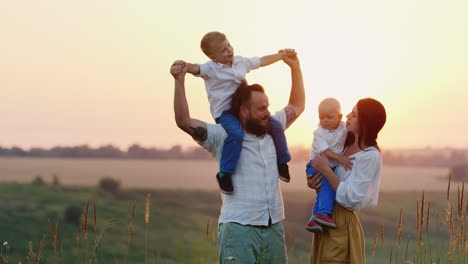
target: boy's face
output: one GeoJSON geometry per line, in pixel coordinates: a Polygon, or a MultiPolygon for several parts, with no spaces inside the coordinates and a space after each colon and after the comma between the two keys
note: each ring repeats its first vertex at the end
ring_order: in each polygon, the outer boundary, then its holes
{"type": "Polygon", "coordinates": [[[233,49],[228,40],[223,41],[212,44],[212,54],[213,55],[209,56],[211,60],[230,66],[232,66],[233,59],[234,53],[233,49]]]}
{"type": "Polygon", "coordinates": [[[338,109],[334,108],[335,107],[320,106],[319,109],[319,113],[320,125],[325,129],[329,130],[333,130],[337,128],[342,118],[342,114],[340,113],[338,109]]]}

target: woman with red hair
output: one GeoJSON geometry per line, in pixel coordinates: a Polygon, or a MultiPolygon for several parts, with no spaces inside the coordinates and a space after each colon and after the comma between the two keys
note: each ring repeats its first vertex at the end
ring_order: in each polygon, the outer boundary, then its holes
{"type": "Polygon", "coordinates": [[[327,158],[323,154],[317,155],[312,164],[320,173],[316,175],[307,175],[307,185],[314,190],[320,188],[320,182],[323,177],[327,179],[336,193],[335,203],[332,218],[337,225],[337,229],[325,229],[323,233],[315,234],[312,245],[311,264],[336,264],[340,263],[355,264],[365,264],[365,246],[363,229],[355,212],[376,205],[378,200],[380,177],[382,164],[380,150],[377,143],[377,135],[386,122],[386,110],[380,102],[371,98],[366,98],[358,101],[351,112],[347,116],[346,126],[348,133],[343,151],[343,155],[354,158],[351,170],[347,170],[339,164],[334,171],[329,167],[327,158]]]}

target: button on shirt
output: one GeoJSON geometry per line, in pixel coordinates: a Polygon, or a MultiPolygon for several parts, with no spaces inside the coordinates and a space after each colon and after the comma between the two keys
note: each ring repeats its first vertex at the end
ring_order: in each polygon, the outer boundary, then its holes
{"type": "Polygon", "coordinates": [[[232,67],[227,66],[221,63],[210,61],[204,64],[196,64],[200,69],[200,73],[198,76],[203,78],[205,82],[205,86],[208,97],[208,100],[210,104],[210,111],[214,119],[218,118],[223,112],[230,109],[231,97],[245,78],[246,74],[252,70],[260,67],[261,63],[260,58],[257,57],[247,58],[239,56],[234,56],[232,67]]]}
{"type": "MultiPolygon", "coordinates": [[[[345,141],[347,135],[347,131],[345,122],[341,121],[336,129],[332,130],[324,129],[319,122],[318,127],[315,131],[312,146],[312,151],[310,155],[310,159],[314,159],[317,155],[326,150],[329,149],[334,152],[339,154],[342,153],[345,141]]],[[[334,167],[338,165],[338,161],[333,160],[329,159],[329,166],[334,167]]]]}
{"type": "MultiPolygon", "coordinates": [[[[234,222],[245,225],[268,225],[270,216],[273,224],[285,219],[284,213],[283,200],[279,185],[279,178],[275,146],[271,136],[268,133],[261,137],[246,133],[243,141],[241,154],[235,172],[232,176],[234,191],[232,195],[221,194],[222,200],[222,206],[218,223],[223,223],[234,222]]],[[[207,124],[207,140],[199,144],[204,148],[219,162],[220,160],[224,141],[227,136],[225,131],[221,125],[207,124]]],[[[286,124],[286,115],[284,109],[275,114],[275,118],[279,120],[285,129],[286,124]]]]}
{"type": "Polygon", "coordinates": [[[350,210],[355,210],[355,211],[372,207],[377,205],[379,192],[380,178],[382,163],[380,152],[373,146],[352,155],[349,157],[354,157],[352,169],[347,171],[340,163],[336,169],[336,176],[341,180],[336,191],[336,201],[344,207],[350,210]]]}

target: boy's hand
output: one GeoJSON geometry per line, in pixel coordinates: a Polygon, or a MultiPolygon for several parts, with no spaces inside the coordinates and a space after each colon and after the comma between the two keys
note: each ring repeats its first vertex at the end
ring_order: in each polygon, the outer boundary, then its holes
{"type": "Polygon", "coordinates": [[[356,159],[354,157],[350,158],[346,156],[342,155],[341,154],[338,160],[338,162],[340,162],[345,169],[345,170],[349,170],[351,169],[353,164],[352,164],[351,160],[352,160],[356,159]]]}
{"type": "Polygon", "coordinates": [[[184,76],[187,71],[186,63],[184,61],[180,60],[176,60],[171,66],[170,71],[171,75],[176,79],[178,79],[184,76]]]}

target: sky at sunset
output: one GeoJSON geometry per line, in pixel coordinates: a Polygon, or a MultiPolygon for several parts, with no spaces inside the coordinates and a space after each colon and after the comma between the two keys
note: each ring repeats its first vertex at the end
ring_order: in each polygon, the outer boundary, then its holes
{"type": "MultiPolygon", "coordinates": [[[[286,134],[290,145],[311,145],[313,131],[318,123],[317,105],[324,97],[336,97],[342,104],[342,112],[347,115],[359,98],[372,97],[381,101],[387,109],[387,123],[379,138],[380,145],[385,148],[442,147],[468,148],[468,0],[438,1],[414,1],[406,0],[384,1],[295,1],[255,0],[221,1],[217,0],[185,1],[52,0],[31,1],[0,1],[0,114],[0,146],[44,147],[87,144],[94,146],[109,144],[124,148],[134,143],[165,148],[175,145],[196,146],[192,139],[175,126],[173,108],[173,79],[169,72],[170,64],[177,59],[201,63],[209,60],[198,47],[202,36],[208,31],[220,31],[226,34],[237,55],[248,57],[272,54],[283,48],[295,48],[301,61],[306,91],[306,110],[286,134]]],[[[261,83],[270,98],[270,109],[273,113],[287,104],[290,88],[290,73],[287,65],[281,62],[253,71],[246,76],[249,83],[261,83]]],[[[203,80],[187,74],[186,88],[192,117],[212,122],[203,80]]]]}

